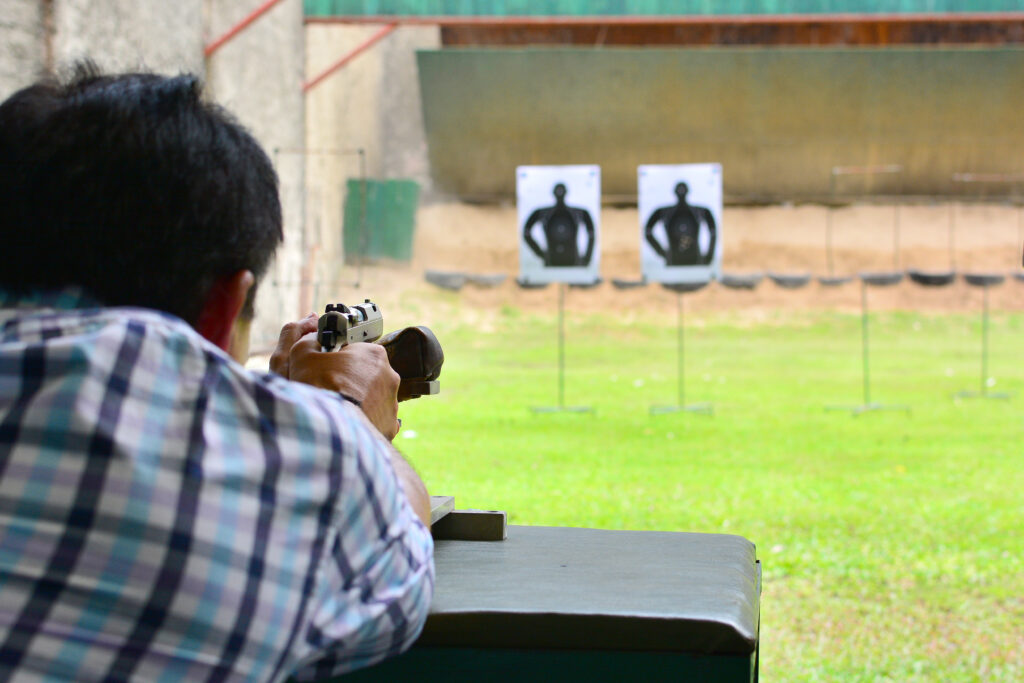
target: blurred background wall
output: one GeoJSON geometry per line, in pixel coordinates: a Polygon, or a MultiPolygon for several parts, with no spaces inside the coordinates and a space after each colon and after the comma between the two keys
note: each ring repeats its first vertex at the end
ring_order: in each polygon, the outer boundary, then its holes
{"type": "Polygon", "coordinates": [[[600,163],[606,201],[628,205],[635,200],[635,167],[641,163],[722,162],[727,203],[986,200],[1020,202],[1024,135],[1017,121],[1024,102],[1024,11],[1016,0],[681,0],[284,0],[0,0],[0,97],[84,56],[108,69],[149,68],[165,72],[195,71],[206,79],[208,95],[229,108],[258,137],[279,170],[286,220],[286,243],[260,292],[254,344],[271,345],[281,322],[302,315],[361,278],[345,231],[377,229],[371,209],[394,201],[508,204],[513,201],[513,168],[519,164],[600,163]],[[894,165],[902,172],[835,175],[834,167],[894,165]],[[989,177],[981,182],[954,182],[954,174],[989,177]]]}
{"type": "Polygon", "coordinates": [[[483,0],[306,0],[307,20],[323,27],[358,26],[396,20],[403,26],[440,26],[438,49],[420,46],[418,68],[433,190],[480,202],[510,199],[516,164],[600,163],[606,199],[635,200],[635,168],[639,163],[720,161],[725,168],[725,193],[728,202],[828,201],[831,195],[981,195],[993,187],[952,182],[954,173],[1012,174],[1021,170],[1024,136],[1016,121],[1024,103],[1024,22],[1020,3],[1007,0],[729,0],[715,3],[698,0],[488,2],[483,0]],[[833,166],[901,164],[903,173],[869,175],[832,184],[833,166]]]}

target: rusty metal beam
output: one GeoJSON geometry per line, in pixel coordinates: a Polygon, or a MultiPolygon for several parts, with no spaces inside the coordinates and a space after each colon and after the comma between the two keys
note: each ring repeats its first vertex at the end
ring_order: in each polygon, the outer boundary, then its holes
{"type": "Polygon", "coordinates": [[[996,13],[743,15],[731,16],[501,16],[441,16],[425,17],[361,16],[307,17],[307,23],[373,24],[397,22],[404,25],[438,25],[441,29],[442,44],[446,46],[532,45],[883,45],[910,44],[973,44],[996,45],[1024,43],[1024,12],[1000,12],[996,13]]]}
{"type": "Polygon", "coordinates": [[[345,66],[357,56],[371,47],[399,27],[399,23],[391,23],[382,28],[311,80],[307,81],[303,86],[303,92],[307,92],[316,86],[335,72],[345,66]]]}
{"type": "Polygon", "coordinates": [[[497,26],[441,26],[442,44],[446,46],[516,46],[541,45],[632,46],[826,45],[870,46],[903,45],[1007,45],[1024,43],[1024,20],[1013,22],[994,23],[986,22],[937,23],[923,22],[847,22],[837,23],[809,22],[804,24],[782,23],[739,24],[617,25],[537,26],[519,25],[497,26]]]}
{"type": "Polygon", "coordinates": [[[305,23],[322,23],[373,24],[396,23],[412,25],[467,26],[531,25],[540,26],[633,25],[750,24],[851,23],[867,21],[885,21],[891,23],[927,21],[941,23],[984,22],[1007,22],[1024,20],[1024,12],[967,12],[961,13],[880,13],[860,14],[852,13],[765,15],[706,15],[644,16],[633,15],[615,16],[421,16],[365,15],[308,16],[305,23]]]}
{"type": "Polygon", "coordinates": [[[204,56],[208,58],[224,45],[243,31],[251,24],[279,3],[282,0],[267,0],[221,36],[209,44],[204,49],[204,56]]]}

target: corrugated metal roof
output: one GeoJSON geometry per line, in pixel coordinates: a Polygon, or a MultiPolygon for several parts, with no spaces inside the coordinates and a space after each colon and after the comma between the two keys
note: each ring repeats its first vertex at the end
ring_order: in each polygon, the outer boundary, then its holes
{"type": "Polygon", "coordinates": [[[305,14],[309,16],[369,15],[434,16],[656,16],[701,15],[708,16],[860,13],[885,14],[1007,12],[1024,11],[1024,0],[304,0],[305,14]]]}

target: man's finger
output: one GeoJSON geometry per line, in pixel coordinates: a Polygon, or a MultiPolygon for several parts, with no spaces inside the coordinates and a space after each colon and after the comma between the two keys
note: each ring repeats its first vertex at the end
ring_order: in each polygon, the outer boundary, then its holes
{"type": "Polygon", "coordinates": [[[270,359],[270,369],[274,372],[288,378],[289,360],[292,347],[305,335],[317,330],[318,315],[311,312],[308,316],[298,321],[288,323],[284,325],[281,331],[278,344],[270,359]]]}
{"type": "Polygon", "coordinates": [[[284,325],[281,331],[278,345],[280,348],[289,349],[300,339],[308,333],[316,331],[318,318],[315,313],[310,313],[309,315],[298,321],[288,323],[284,325]]]}

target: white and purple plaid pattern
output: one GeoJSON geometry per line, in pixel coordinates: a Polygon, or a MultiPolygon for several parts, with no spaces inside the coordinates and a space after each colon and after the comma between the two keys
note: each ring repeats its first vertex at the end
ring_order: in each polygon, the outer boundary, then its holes
{"type": "Polygon", "coordinates": [[[390,462],[390,447],[355,407],[328,392],[245,370],[176,318],[148,310],[87,308],[71,293],[16,302],[0,292],[0,680],[127,680],[178,681],[316,679],[373,663],[409,647],[422,628],[433,592],[432,540],[401,492],[390,462]]]}

